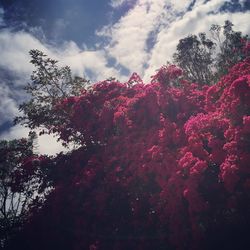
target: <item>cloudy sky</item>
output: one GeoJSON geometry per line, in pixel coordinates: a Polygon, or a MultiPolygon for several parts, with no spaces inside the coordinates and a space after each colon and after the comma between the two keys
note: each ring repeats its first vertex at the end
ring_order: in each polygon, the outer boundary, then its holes
{"type": "MultiPolygon", "coordinates": [[[[27,97],[22,88],[28,81],[33,68],[31,64],[28,52],[32,49],[37,49],[41,50],[51,57],[60,61],[60,65],[69,65],[74,74],[85,77],[93,82],[106,79],[112,76],[122,81],[126,81],[132,73],[136,72],[147,82],[156,69],[170,60],[177,44],[180,39],[190,34],[196,34],[200,32],[208,32],[211,24],[223,24],[225,20],[232,20],[235,30],[241,31],[245,34],[250,34],[250,0],[127,0],[76,0],[72,1],[64,0],[0,0],[0,132],[0,139],[8,139],[19,138],[27,135],[28,130],[19,126],[13,127],[12,120],[18,113],[18,105],[27,97]]],[[[44,136],[39,139],[39,152],[51,154],[59,151],[63,148],[52,137],[44,136]]]]}

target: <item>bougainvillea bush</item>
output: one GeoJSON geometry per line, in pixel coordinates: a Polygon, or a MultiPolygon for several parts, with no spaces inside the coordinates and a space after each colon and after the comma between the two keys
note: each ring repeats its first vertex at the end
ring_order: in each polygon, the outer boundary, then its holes
{"type": "Polygon", "coordinates": [[[202,86],[184,80],[182,76],[182,70],[173,65],[161,68],[148,84],[144,84],[135,72],[127,83],[121,83],[113,79],[97,83],[91,88],[82,90],[81,95],[64,98],[53,107],[59,114],[62,110],[68,114],[67,122],[50,127],[50,131],[57,134],[67,144],[76,134],[81,146],[67,154],[59,154],[55,158],[35,157],[26,162],[18,171],[19,183],[28,176],[35,176],[37,171],[44,173],[41,178],[40,193],[45,189],[51,189],[44,203],[34,202],[30,207],[30,214],[23,229],[9,244],[9,249],[70,249],[75,250],[132,249],[245,249],[249,232],[247,228],[250,221],[250,59],[246,59],[236,65],[215,86],[202,86]]]}

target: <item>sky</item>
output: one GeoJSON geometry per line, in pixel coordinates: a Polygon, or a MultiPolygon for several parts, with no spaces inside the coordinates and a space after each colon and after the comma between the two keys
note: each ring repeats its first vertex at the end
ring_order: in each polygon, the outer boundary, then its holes
{"type": "MultiPolygon", "coordinates": [[[[29,53],[30,49],[39,49],[52,58],[58,60],[61,66],[69,65],[74,75],[82,76],[89,79],[92,83],[114,77],[122,82],[126,81],[133,72],[137,72],[145,82],[149,82],[155,71],[171,59],[179,40],[191,34],[197,34],[201,32],[209,33],[210,24],[223,25],[225,20],[230,20],[234,25],[234,29],[250,36],[250,0],[244,0],[99,0],[76,0],[72,1],[66,0],[0,0],[0,133],[0,139],[10,139],[26,137],[29,129],[19,126],[12,126],[13,118],[19,114],[18,107],[21,103],[29,98],[22,88],[30,81],[31,72],[34,68],[30,63],[29,53]]],[[[54,154],[64,149],[52,136],[41,136],[38,141],[38,149],[40,153],[49,154],[54,154]]]]}

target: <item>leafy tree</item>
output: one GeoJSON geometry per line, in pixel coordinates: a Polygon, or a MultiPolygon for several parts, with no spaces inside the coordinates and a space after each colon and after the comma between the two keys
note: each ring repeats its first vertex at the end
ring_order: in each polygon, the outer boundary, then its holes
{"type": "Polygon", "coordinates": [[[227,73],[230,68],[238,62],[249,56],[249,43],[247,34],[243,36],[241,32],[237,32],[233,30],[233,24],[229,21],[225,21],[224,27],[213,23],[210,29],[210,33],[211,39],[209,39],[205,33],[200,33],[198,36],[194,35],[190,35],[180,40],[177,46],[177,51],[173,54],[173,62],[182,68],[188,80],[202,84],[200,85],[212,84],[216,83],[221,77],[227,73]]]}
{"type": "Polygon", "coordinates": [[[36,142],[37,136],[35,132],[30,132],[28,138],[17,139],[9,141],[4,140],[0,141],[0,249],[5,249],[8,244],[15,238],[29,221],[32,209],[38,210],[44,203],[47,196],[53,188],[51,174],[53,174],[53,169],[52,167],[55,162],[52,163],[49,157],[36,154],[36,142]]]}
{"type": "Polygon", "coordinates": [[[23,139],[8,141],[4,140],[0,141],[0,247],[2,248],[6,242],[23,224],[25,218],[27,214],[27,207],[30,203],[32,199],[33,192],[32,191],[32,182],[30,181],[20,190],[17,191],[15,188],[15,181],[17,180],[14,175],[15,171],[20,167],[24,160],[29,157],[33,156],[33,145],[35,137],[35,133],[31,133],[28,139],[23,139]]]}
{"type": "Polygon", "coordinates": [[[217,44],[219,51],[217,55],[216,54],[215,66],[218,70],[217,71],[218,77],[219,77],[227,73],[230,68],[238,62],[242,60],[248,56],[248,53],[245,48],[248,42],[248,36],[246,35],[243,36],[241,32],[237,32],[233,30],[233,24],[227,20],[223,27],[216,25],[212,25],[210,30],[213,37],[217,44]]]}
{"type": "Polygon", "coordinates": [[[211,41],[211,40],[207,38],[205,33],[200,33],[199,36],[191,35],[187,37],[180,40],[177,46],[177,50],[173,56],[174,62],[183,69],[187,77],[190,81],[194,81],[202,85],[210,83],[213,78],[213,74],[212,69],[214,60],[213,59],[213,54],[215,47],[215,43],[211,41]]]}
{"type": "Polygon", "coordinates": [[[31,63],[35,66],[36,70],[31,74],[31,82],[25,88],[26,92],[32,96],[30,100],[21,104],[19,110],[23,115],[16,118],[14,123],[20,123],[32,129],[38,128],[42,129],[41,133],[51,133],[54,127],[57,127],[63,124],[67,123],[67,119],[68,115],[63,110],[59,111],[55,109],[56,104],[61,100],[68,97],[80,95],[82,90],[90,83],[86,80],[78,76],[73,77],[70,68],[67,66],[61,68],[57,66],[57,61],[49,58],[42,52],[38,50],[31,50],[30,53],[32,59],[31,63]]]}

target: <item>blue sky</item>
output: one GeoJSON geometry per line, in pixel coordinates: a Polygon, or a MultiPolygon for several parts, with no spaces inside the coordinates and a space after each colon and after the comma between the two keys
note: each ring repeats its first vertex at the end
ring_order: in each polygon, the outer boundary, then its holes
{"type": "Polygon", "coordinates": [[[4,17],[7,26],[12,26],[19,30],[24,29],[28,31],[30,27],[39,27],[39,31],[36,35],[41,38],[45,36],[47,40],[56,44],[61,43],[65,41],[72,40],[80,46],[83,42],[89,46],[94,45],[96,41],[95,31],[105,25],[118,21],[119,17],[125,13],[129,6],[124,5],[121,11],[114,11],[109,1],[87,0],[76,0],[72,1],[64,0],[47,0],[41,1],[35,0],[29,1],[31,0],[14,0],[12,1],[8,0],[3,2],[2,6],[5,12],[4,17]]]}
{"type": "MultiPolygon", "coordinates": [[[[112,76],[124,82],[135,70],[145,81],[149,81],[150,77],[159,67],[167,62],[171,57],[179,40],[187,35],[202,32],[208,32],[211,24],[216,23],[222,25],[226,19],[233,21],[235,30],[239,30],[246,34],[250,34],[250,0],[244,0],[129,0],[76,0],[72,1],[66,0],[0,0],[0,7],[0,112],[0,139],[11,139],[26,136],[28,131],[20,126],[12,127],[10,122],[18,113],[18,105],[27,98],[22,88],[28,81],[33,68],[29,61],[28,50],[33,49],[38,49],[43,51],[51,57],[56,59],[63,65],[69,65],[73,73],[80,76],[85,76],[93,82],[106,79],[112,76]]],[[[49,137],[39,138],[40,152],[45,153],[54,153],[61,149],[61,146],[49,137]]]]}

